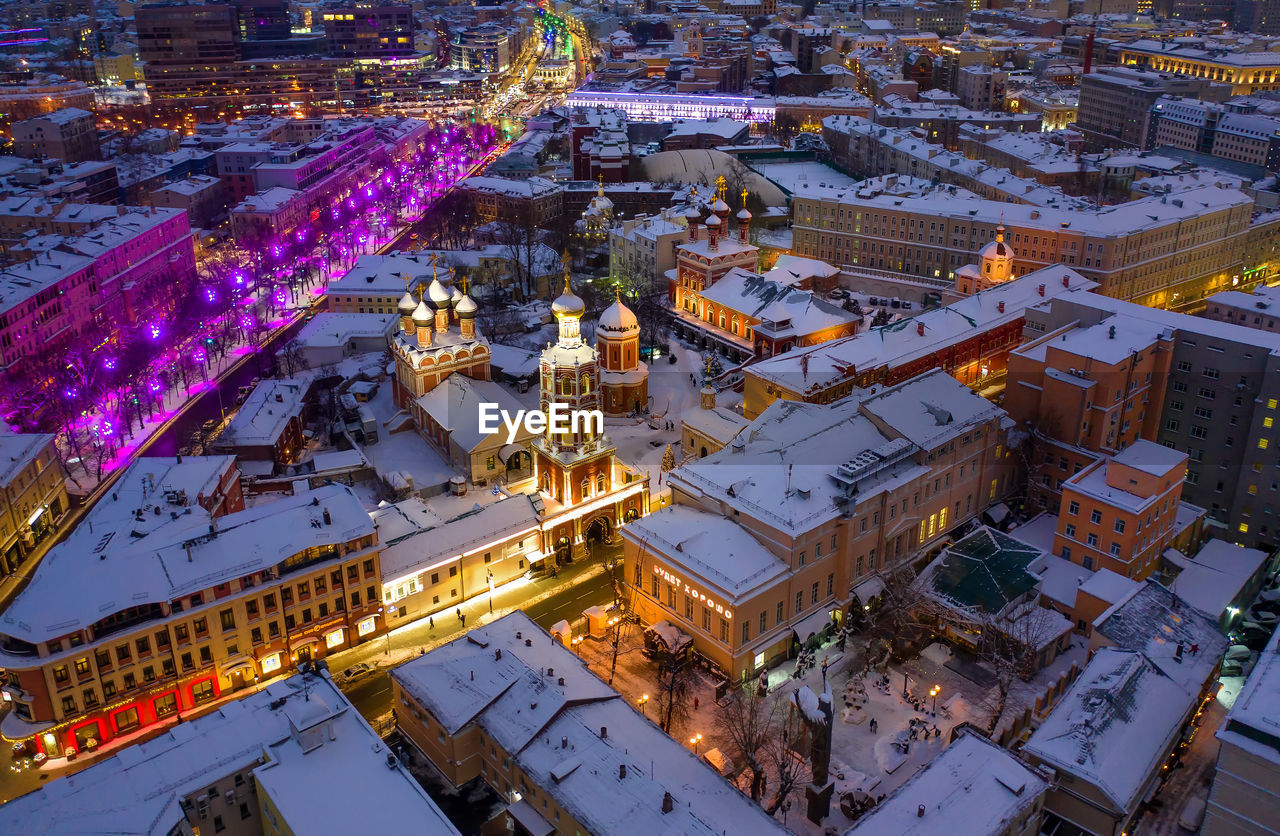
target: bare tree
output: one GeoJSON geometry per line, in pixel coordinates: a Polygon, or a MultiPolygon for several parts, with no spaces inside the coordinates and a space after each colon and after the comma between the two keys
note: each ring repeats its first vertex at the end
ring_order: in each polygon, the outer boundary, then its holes
{"type": "Polygon", "coordinates": [[[658,660],[656,688],[659,714],[662,729],[670,734],[678,726],[682,727],[689,719],[697,678],[696,669],[683,657],[664,655],[658,660]]]}
{"type": "Polygon", "coordinates": [[[1053,634],[1062,622],[1061,616],[1031,600],[1023,600],[1010,605],[997,614],[980,616],[974,620],[981,636],[978,648],[978,657],[991,668],[995,677],[995,699],[986,728],[987,735],[992,736],[1002,721],[1016,679],[1029,680],[1042,665],[1042,652],[1058,637],[1053,634]]]}
{"type": "Polygon", "coordinates": [[[540,240],[541,234],[533,218],[532,208],[523,204],[520,209],[507,218],[497,221],[497,232],[496,239],[501,246],[511,266],[512,278],[521,298],[526,298],[537,293],[536,270],[536,250],[540,240]]]}
{"type": "Polygon", "coordinates": [[[797,750],[796,745],[801,736],[800,731],[803,724],[794,717],[794,712],[788,707],[781,727],[768,737],[762,750],[764,758],[775,780],[774,792],[765,810],[769,815],[773,815],[786,804],[795,790],[807,783],[810,778],[809,764],[804,756],[797,750]]]}
{"type": "Polygon", "coordinates": [[[718,704],[714,719],[715,728],[728,743],[733,760],[744,765],[750,775],[749,796],[758,803],[762,800],[767,776],[765,751],[770,739],[779,734],[780,701],[766,693],[753,681],[749,686],[734,688],[723,701],[718,704]]]}

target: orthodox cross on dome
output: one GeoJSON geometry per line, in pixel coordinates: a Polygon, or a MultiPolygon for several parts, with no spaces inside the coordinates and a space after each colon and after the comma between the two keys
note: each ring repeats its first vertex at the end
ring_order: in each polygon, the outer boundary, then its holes
{"type": "Polygon", "coordinates": [[[690,203],[691,205],[695,204],[698,196],[698,192],[696,184],[691,186],[690,199],[690,203]]]}
{"type": "Polygon", "coordinates": [[[405,271],[402,275],[402,279],[405,285],[406,292],[410,291],[409,290],[411,279],[410,275],[405,271]]]}
{"type": "Polygon", "coordinates": [[[717,196],[721,199],[723,199],[727,191],[727,186],[726,181],[723,175],[718,175],[715,181],[717,196]]]}
{"type": "Polygon", "coordinates": [[[742,207],[746,208],[747,201],[748,195],[748,189],[744,186],[741,192],[742,207]]]}
{"type": "Polygon", "coordinates": [[[604,197],[603,178],[603,173],[598,174],[598,196],[604,197]]]}
{"type": "Polygon", "coordinates": [[[563,252],[562,259],[564,270],[563,276],[564,282],[564,289],[563,291],[566,295],[570,293],[570,253],[566,246],[563,252]]]}

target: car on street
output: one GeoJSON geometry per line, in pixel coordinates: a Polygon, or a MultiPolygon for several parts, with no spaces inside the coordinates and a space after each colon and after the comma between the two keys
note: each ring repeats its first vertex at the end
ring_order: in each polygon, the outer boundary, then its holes
{"type": "Polygon", "coordinates": [[[350,685],[377,672],[376,668],[368,663],[357,663],[341,671],[339,678],[339,683],[345,685],[350,685]]]}

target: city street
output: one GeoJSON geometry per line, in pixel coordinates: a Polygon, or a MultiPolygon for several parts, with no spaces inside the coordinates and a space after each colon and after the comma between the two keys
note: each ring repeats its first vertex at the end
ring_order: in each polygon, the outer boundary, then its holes
{"type": "MultiPolygon", "coordinates": [[[[581,620],[581,611],[589,606],[612,603],[612,588],[605,566],[609,559],[621,563],[622,551],[620,544],[597,547],[594,557],[560,569],[557,576],[531,581],[517,581],[495,590],[491,617],[489,595],[481,595],[461,605],[460,609],[466,618],[465,627],[449,609],[436,614],[433,625],[425,617],[395,630],[387,636],[328,657],[330,672],[337,680],[345,669],[361,661],[381,668],[392,666],[462,635],[466,630],[517,609],[523,610],[541,626],[548,629],[562,619],[573,624],[581,620]]],[[[366,676],[343,690],[363,716],[375,725],[387,718],[391,708],[390,678],[384,669],[366,676]]]]}

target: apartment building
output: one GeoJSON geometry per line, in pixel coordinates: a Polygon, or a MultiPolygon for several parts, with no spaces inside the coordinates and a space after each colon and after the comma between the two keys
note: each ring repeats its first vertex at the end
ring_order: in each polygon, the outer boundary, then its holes
{"type": "Polygon", "coordinates": [[[405,4],[354,3],[349,5],[340,3],[326,8],[321,15],[330,54],[359,58],[402,57],[414,54],[415,23],[411,5],[405,4]]]}
{"type": "MultiPolygon", "coordinates": [[[[460,498],[453,514],[439,510],[448,502],[438,500],[429,505],[416,497],[381,507],[372,514],[383,546],[380,564],[383,572],[382,599],[391,619],[398,622],[411,615],[415,618],[442,611],[451,611],[462,602],[517,579],[552,556],[541,550],[541,519],[530,495],[516,494],[477,508],[460,498]]],[[[525,469],[532,472],[528,454],[523,452],[525,469]]]]}
{"type": "Polygon", "coordinates": [[[1061,483],[1062,498],[1054,540],[1054,553],[1089,570],[1104,568],[1127,578],[1146,579],[1158,566],[1158,562],[1173,537],[1187,459],[1186,454],[1140,439],[1113,456],[1094,462],[1061,483]]]}
{"type": "Polygon", "coordinates": [[[467,178],[458,185],[460,192],[471,200],[473,210],[482,223],[501,221],[515,224],[521,228],[534,228],[547,227],[560,219],[564,211],[564,187],[547,179],[535,176],[523,179],[502,178],[482,175],[467,178]]]}
{"type": "Polygon", "coordinates": [[[236,700],[92,765],[73,777],[56,778],[0,807],[0,830],[33,834],[116,832],[185,834],[216,833],[231,836],[278,836],[292,833],[406,831],[425,836],[458,836],[457,830],[325,673],[315,670],[275,682],[260,691],[236,700]]]}
{"type": "Polygon", "coordinates": [[[453,279],[450,268],[431,259],[427,252],[361,256],[346,274],[330,283],[328,290],[331,311],[342,313],[399,314],[398,304],[407,291],[418,297],[425,290],[433,275],[453,279]]]}
{"type": "Polygon", "coordinates": [[[94,116],[91,112],[77,108],[64,108],[50,113],[12,124],[11,129],[14,142],[14,154],[25,157],[51,157],[70,163],[99,159],[101,155],[94,116]]]}
{"type": "Polygon", "coordinates": [[[785,834],[783,827],[690,750],[644,717],[590,671],[583,661],[522,612],[516,611],[392,669],[393,709],[400,732],[457,788],[478,778],[497,793],[505,806],[484,827],[484,832],[604,834],[635,832],[666,832],[702,836],[722,832],[785,834]]]}
{"type": "Polygon", "coordinates": [[[1280,217],[1265,215],[1254,221],[1254,199],[1235,189],[1206,184],[1174,195],[1151,196],[1122,204],[1083,210],[992,201],[967,193],[936,190],[926,195],[907,196],[857,190],[818,190],[793,197],[794,253],[837,264],[890,270],[917,276],[950,279],[962,265],[977,263],[979,250],[994,238],[997,225],[1006,227],[1005,239],[1015,252],[1015,276],[1061,264],[1098,283],[1101,294],[1157,308],[1200,308],[1208,295],[1233,286],[1262,282],[1280,269],[1273,242],[1264,237],[1267,230],[1280,231],[1280,217]]]}
{"type": "MultiPolygon", "coordinates": [[[[85,214],[99,222],[89,226],[73,220],[66,224],[54,223],[55,232],[43,239],[28,239],[23,246],[34,249],[34,257],[0,270],[0,367],[12,371],[34,356],[44,356],[76,336],[98,326],[109,331],[153,318],[163,322],[180,294],[195,277],[194,243],[186,212],[175,209],[95,206],[85,214]]],[[[15,214],[7,220],[17,224],[25,223],[23,214],[15,214]]]]}
{"type": "Polygon", "coordinates": [[[212,702],[225,693],[254,685],[384,632],[377,531],[357,497],[345,486],[330,485],[245,509],[235,459],[223,457],[175,459],[138,459],[75,531],[46,555],[37,573],[0,618],[0,660],[5,670],[4,696],[12,707],[3,727],[6,738],[32,739],[37,750],[52,758],[94,749],[100,744],[212,702]]]}
{"type": "MultiPolygon", "coordinates": [[[[1268,331],[1141,306],[1091,293],[1071,292],[1026,309],[1027,337],[1070,342],[1088,337],[1088,333],[1073,338],[1072,331],[1094,329],[1092,339],[1099,344],[1114,324],[1117,335],[1136,335],[1137,339],[1115,339],[1116,351],[1133,353],[1119,367],[1150,370],[1151,384],[1146,383],[1147,370],[1123,379],[1128,419],[1117,414],[1117,421],[1130,421],[1129,437],[1137,430],[1143,438],[1188,454],[1182,499],[1208,511],[1208,525],[1214,536],[1265,550],[1279,542],[1280,482],[1273,475],[1280,466],[1274,427],[1280,416],[1280,340],[1268,331]],[[1153,351],[1170,355],[1152,366],[1145,362],[1153,351]],[[1160,416],[1154,428],[1150,423],[1151,414],[1160,416]]],[[[1019,399],[1010,400],[1010,408],[1022,412],[1019,399]]],[[[1069,379],[1071,367],[1054,373],[1069,379]]],[[[1090,398],[1099,405],[1107,400],[1104,395],[1090,398]]],[[[1104,389],[1103,378],[1099,378],[1096,389],[1104,389]]],[[[1093,386],[1085,376],[1080,386],[1093,386]]],[[[1065,440],[1072,439],[1068,425],[1065,440]]]]}
{"type": "Polygon", "coordinates": [[[55,436],[51,434],[30,433],[22,434],[5,432],[0,434],[0,460],[8,460],[0,476],[0,538],[0,574],[7,576],[15,573],[32,550],[52,533],[63,514],[70,506],[66,485],[66,473],[55,446],[55,436]]]}
{"type": "Polygon", "coordinates": [[[1169,71],[1153,71],[1127,66],[1101,67],[1081,79],[1076,126],[1092,149],[1122,146],[1140,149],[1150,148],[1150,113],[1157,100],[1164,96],[1179,96],[1201,100],[1220,102],[1232,94],[1231,86],[1212,80],[1215,76],[1192,78],[1169,71]]]}
{"type": "Polygon", "coordinates": [[[83,81],[71,80],[56,74],[27,71],[8,76],[9,82],[0,85],[0,124],[7,129],[12,123],[67,108],[90,110],[95,106],[94,90],[83,81]]]}
{"type": "Polygon", "coordinates": [[[1033,507],[1059,509],[1064,482],[1106,455],[1113,455],[1144,438],[1155,439],[1161,420],[1160,410],[1169,378],[1173,348],[1172,339],[1141,321],[1114,317],[1087,327],[1069,327],[1044,333],[1030,332],[1031,339],[1011,352],[1003,404],[1014,421],[1031,434],[1028,468],[1028,501],[1033,507]]]}
{"type": "Polygon", "coordinates": [[[1162,96],[1153,106],[1151,117],[1152,147],[1170,146],[1212,155],[1219,158],[1273,171],[1280,167],[1280,118],[1257,112],[1256,105],[1231,102],[1224,104],[1162,96]]]}
{"type": "Polygon", "coordinates": [[[743,414],[752,419],[777,399],[825,404],[844,397],[859,388],[896,384],[934,368],[941,369],[971,387],[984,389],[1001,387],[1010,352],[1022,342],[1026,307],[1073,289],[1088,290],[1097,286],[1071,268],[1049,268],[996,285],[938,309],[926,311],[912,318],[813,347],[793,350],[746,366],[743,414]]]}
{"type": "Polygon", "coordinates": [[[151,192],[151,199],[154,205],[165,208],[180,209],[187,213],[190,223],[197,228],[211,228],[226,217],[228,205],[225,187],[219,178],[207,175],[194,175],[187,178],[171,182],[151,192]]]}
{"type": "Polygon", "coordinates": [[[690,232],[687,219],[677,212],[667,210],[658,215],[643,216],[623,221],[609,229],[610,278],[633,282],[640,288],[655,288],[665,286],[667,272],[675,268],[677,247],[689,241],[690,232]]]}
{"type": "Polygon", "coordinates": [[[1232,51],[1189,45],[1174,45],[1154,40],[1142,39],[1119,45],[1116,60],[1123,65],[1134,65],[1160,73],[1174,74],[1194,80],[1210,80],[1227,88],[1233,96],[1280,89],[1280,57],[1268,50],[1244,51],[1232,51]]]}
{"type": "Polygon", "coordinates": [[[883,390],[860,390],[833,404],[773,403],[724,449],[690,461],[668,474],[673,504],[623,527],[625,575],[632,608],[646,622],[669,621],[691,637],[694,647],[735,679],[745,679],[789,656],[791,649],[841,619],[851,602],[865,603],[882,591],[884,574],[912,563],[955,528],[1006,496],[1015,481],[1015,460],[1009,451],[1004,411],[938,369],[883,390]]]}

